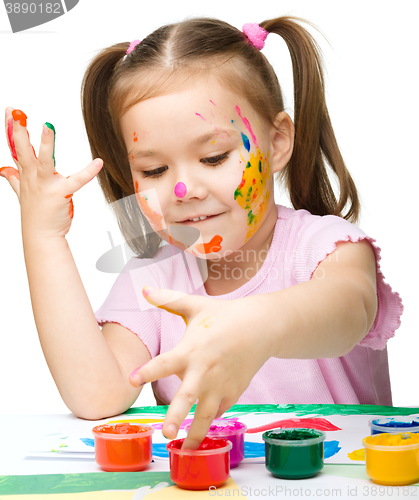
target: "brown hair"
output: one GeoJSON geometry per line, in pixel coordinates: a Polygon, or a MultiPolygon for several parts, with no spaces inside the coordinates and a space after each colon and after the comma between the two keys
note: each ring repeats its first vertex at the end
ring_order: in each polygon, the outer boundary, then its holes
{"type": "MultiPolygon", "coordinates": [[[[104,166],[98,175],[98,181],[107,201],[115,212],[120,230],[131,249],[142,258],[155,256],[162,239],[153,231],[142,214],[136,201],[134,188],[127,155],[120,130],[119,119],[130,107],[145,99],[173,91],[189,79],[201,76],[216,78],[223,84],[245,98],[266,124],[274,125],[277,114],[284,110],[280,86],[273,68],[262,53],[250,44],[246,37],[241,31],[222,21],[206,18],[196,18],[159,28],[143,40],[129,55],[125,56],[129,43],[119,43],[103,50],[92,61],[86,71],[82,85],[82,110],[92,155],[103,159],[104,166]]],[[[280,173],[277,180],[289,190],[291,203],[295,209],[305,209],[316,215],[337,215],[356,222],[360,208],[356,187],[345,165],[337,144],[326,105],[321,52],[316,42],[309,32],[298,24],[302,19],[290,17],[281,17],[259,23],[266,31],[280,35],[285,40],[291,55],[294,83],[294,115],[295,137],[293,154],[287,166],[280,173]],[[329,178],[326,162],[339,179],[340,195],[337,201],[329,178]],[[342,213],[348,204],[347,214],[342,213]]]]}

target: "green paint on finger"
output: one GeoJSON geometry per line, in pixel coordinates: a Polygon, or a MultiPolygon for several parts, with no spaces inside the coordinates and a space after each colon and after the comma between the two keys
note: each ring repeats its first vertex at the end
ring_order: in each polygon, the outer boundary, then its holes
{"type": "Polygon", "coordinates": [[[54,145],[53,154],[54,166],[56,165],[55,154],[55,143],[56,133],[55,128],[51,123],[47,122],[45,122],[45,125],[54,132],[54,145]]]}

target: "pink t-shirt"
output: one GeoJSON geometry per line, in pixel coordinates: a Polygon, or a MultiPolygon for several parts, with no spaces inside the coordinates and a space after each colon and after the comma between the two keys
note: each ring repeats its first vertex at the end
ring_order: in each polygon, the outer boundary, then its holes
{"type": "MultiPolygon", "coordinates": [[[[280,359],[272,357],[262,366],[238,401],[243,404],[261,403],[268,404],[363,404],[392,405],[386,343],[400,325],[400,319],[403,309],[401,299],[384,280],[380,268],[380,251],[375,242],[356,226],[338,216],[315,216],[304,210],[295,210],[277,205],[278,217],[271,245],[265,260],[255,276],[238,289],[228,294],[212,297],[221,300],[234,299],[251,295],[277,291],[309,280],[317,267],[336,247],[337,242],[349,241],[354,242],[366,239],[372,244],[376,256],[378,309],[374,323],[368,334],[347,354],[338,358],[310,359],[280,359]]],[[[182,318],[150,305],[142,295],[142,288],[146,285],[157,288],[173,289],[190,294],[207,296],[196,258],[169,245],[164,245],[153,259],[132,258],[118,276],[106,300],[95,314],[98,323],[101,327],[106,321],[119,323],[137,335],[147,347],[152,357],[172,349],[182,338],[186,327],[182,318]]],[[[159,401],[169,405],[181,382],[177,376],[173,375],[153,382],[153,389],[159,401]]]]}

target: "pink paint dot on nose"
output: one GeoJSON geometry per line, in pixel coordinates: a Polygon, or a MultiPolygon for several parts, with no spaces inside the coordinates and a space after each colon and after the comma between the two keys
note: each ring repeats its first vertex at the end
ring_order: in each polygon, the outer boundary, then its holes
{"type": "Polygon", "coordinates": [[[187,190],[186,185],[182,182],[178,182],[175,186],[174,191],[175,195],[180,198],[183,198],[186,194],[187,190]]]}

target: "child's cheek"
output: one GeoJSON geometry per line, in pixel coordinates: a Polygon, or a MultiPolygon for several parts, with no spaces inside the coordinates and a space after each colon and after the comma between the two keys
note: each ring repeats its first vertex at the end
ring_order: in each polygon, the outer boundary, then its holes
{"type": "Polygon", "coordinates": [[[151,189],[139,192],[138,189],[138,181],[135,181],[135,190],[137,201],[139,205],[142,212],[150,224],[153,230],[157,232],[166,229],[166,225],[160,205],[157,194],[155,189],[151,189]]]}
{"type": "Polygon", "coordinates": [[[244,168],[241,180],[234,193],[234,198],[238,205],[246,212],[247,233],[245,239],[245,243],[256,232],[263,220],[268,208],[271,194],[269,179],[270,179],[269,150],[265,156],[257,146],[255,153],[250,152],[244,168]]]}

